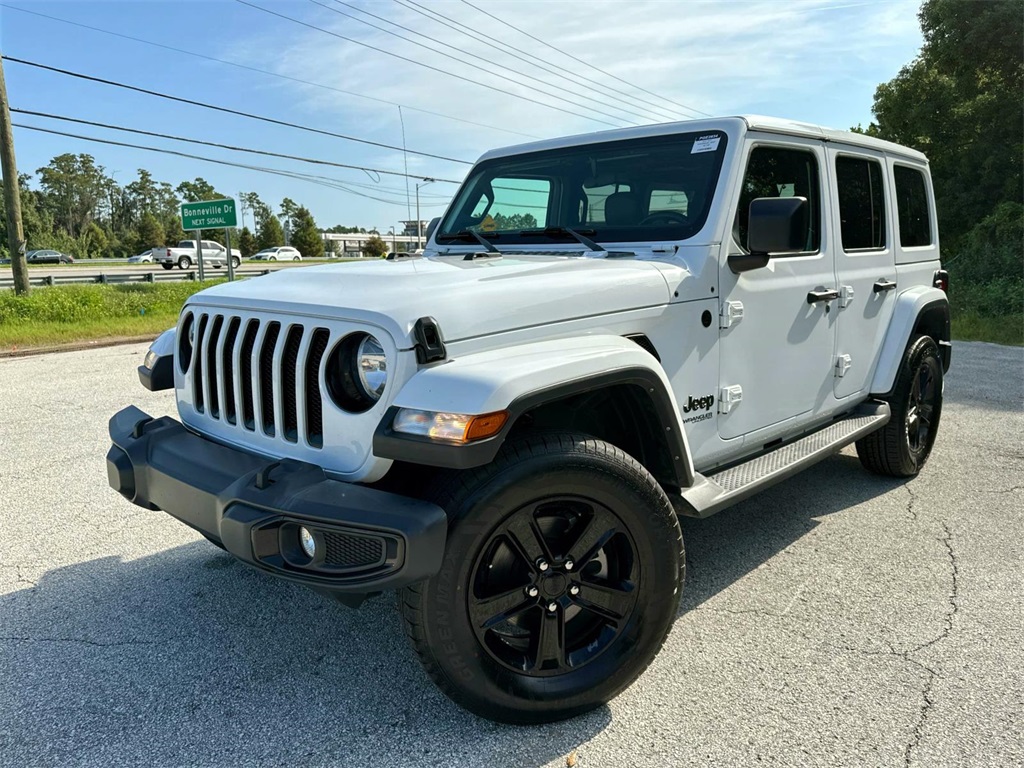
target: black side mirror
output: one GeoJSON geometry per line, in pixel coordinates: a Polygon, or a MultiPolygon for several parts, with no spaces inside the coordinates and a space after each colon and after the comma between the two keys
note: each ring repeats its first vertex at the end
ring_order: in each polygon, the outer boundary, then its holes
{"type": "Polygon", "coordinates": [[[809,209],[806,197],[777,197],[773,198],[759,198],[752,200],[749,206],[747,237],[747,248],[750,253],[729,255],[729,266],[735,272],[741,272],[766,266],[772,253],[798,252],[804,250],[806,245],[807,220],[809,209]]]}
{"type": "Polygon", "coordinates": [[[436,229],[440,221],[440,217],[436,217],[431,219],[427,226],[425,234],[425,239],[429,241],[433,233],[436,229]]]}

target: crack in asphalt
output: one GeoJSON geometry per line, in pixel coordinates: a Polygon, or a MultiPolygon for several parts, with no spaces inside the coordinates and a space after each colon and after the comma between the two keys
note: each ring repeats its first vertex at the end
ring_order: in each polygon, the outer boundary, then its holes
{"type": "MultiPolygon", "coordinates": [[[[932,694],[935,681],[943,679],[936,670],[912,656],[948,638],[953,629],[955,618],[959,611],[959,595],[960,581],[959,560],[953,545],[953,536],[948,524],[942,523],[943,536],[940,540],[945,548],[950,567],[951,588],[948,597],[948,608],[943,618],[943,627],[936,636],[925,642],[906,650],[899,650],[887,641],[888,651],[870,650],[847,645],[831,646],[837,649],[869,656],[896,658],[926,673],[917,720],[912,730],[912,735],[904,749],[904,765],[908,767],[912,764],[915,751],[919,748],[924,734],[924,729],[929,717],[935,706],[932,694]]],[[[915,498],[912,492],[907,511],[910,511],[915,498]]]]}
{"type": "Polygon", "coordinates": [[[86,645],[96,647],[152,646],[178,642],[180,638],[167,638],[157,641],[144,641],[138,640],[119,642],[102,642],[79,638],[40,637],[22,636],[0,636],[0,642],[43,643],[69,643],[86,645]]]}
{"type": "Polygon", "coordinates": [[[914,521],[918,519],[917,513],[914,508],[915,503],[917,499],[916,495],[908,483],[903,486],[909,495],[909,499],[907,503],[906,510],[914,521]]]}
{"type": "Polygon", "coordinates": [[[951,578],[951,588],[948,596],[949,608],[944,617],[944,625],[942,631],[934,638],[911,649],[906,653],[915,653],[945,639],[952,631],[954,619],[959,611],[959,562],[953,547],[953,537],[948,524],[942,523],[944,535],[941,541],[945,547],[950,566],[951,578]]]}
{"type": "Polygon", "coordinates": [[[942,525],[944,535],[941,540],[946,550],[950,568],[951,587],[948,596],[948,608],[943,619],[943,628],[936,637],[909,650],[901,652],[890,646],[890,650],[928,674],[922,693],[922,701],[917,722],[914,727],[911,740],[907,743],[904,753],[904,765],[910,767],[915,750],[919,748],[928,718],[935,706],[931,694],[935,681],[942,678],[935,670],[911,656],[948,638],[953,628],[955,618],[959,611],[959,561],[953,546],[953,537],[949,526],[945,521],[942,525]]]}

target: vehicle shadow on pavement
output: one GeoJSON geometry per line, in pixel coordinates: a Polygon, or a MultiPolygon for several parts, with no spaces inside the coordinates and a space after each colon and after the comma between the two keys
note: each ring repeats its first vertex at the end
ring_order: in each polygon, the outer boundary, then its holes
{"type": "Polygon", "coordinates": [[[280,582],[250,569],[203,540],[130,561],[106,557],[47,572],[37,583],[21,582],[0,600],[0,766],[190,765],[508,765],[537,766],[565,756],[611,723],[607,707],[567,722],[530,727],[502,726],[470,715],[445,698],[426,677],[407,642],[391,594],[381,595],[354,611],[303,588],[280,582]]]}
{"type": "Polygon", "coordinates": [[[822,517],[847,511],[853,507],[904,485],[906,481],[869,474],[854,455],[841,454],[831,457],[746,501],[706,519],[681,518],[687,561],[687,576],[679,613],[693,610],[812,531],[822,517]]]}

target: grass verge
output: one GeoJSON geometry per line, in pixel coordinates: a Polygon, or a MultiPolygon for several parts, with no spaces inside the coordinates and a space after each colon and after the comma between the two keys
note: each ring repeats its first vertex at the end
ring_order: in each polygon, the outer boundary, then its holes
{"type": "Polygon", "coordinates": [[[208,281],[202,286],[196,282],[164,283],[134,283],[111,285],[70,285],[35,289],[27,296],[17,296],[11,291],[0,293],[0,352],[29,347],[46,347],[77,342],[123,337],[154,335],[174,325],[184,301],[191,295],[217,281],[208,281]]]}
{"type": "Polygon", "coordinates": [[[975,313],[963,312],[953,315],[951,322],[951,332],[954,340],[967,341],[981,341],[1006,345],[1024,346],[1024,314],[1012,314],[990,317],[982,316],[975,313]]]}

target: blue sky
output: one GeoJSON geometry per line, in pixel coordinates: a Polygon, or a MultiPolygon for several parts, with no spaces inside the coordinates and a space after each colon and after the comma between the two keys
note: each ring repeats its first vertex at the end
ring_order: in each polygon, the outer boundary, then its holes
{"type": "MultiPolygon", "coordinates": [[[[145,88],[401,147],[400,103],[408,149],[471,161],[490,148],[546,137],[606,129],[610,124],[650,123],[693,114],[768,114],[843,128],[869,121],[873,90],[915,56],[921,44],[914,0],[665,0],[661,2],[551,2],[470,0],[474,5],[604,71],[594,70],[530,39],[459,0],[416,2],[458,23],[430,20],[407,0],[346,0],[245,0],[330,32],[304,26],[231,0],[124,0],[120,2],[0,0],[0,42],[4,54],[145,88]],[[273,75],[215,62],[24,13],[16,7],[244,65],[273,75]],[[556,71],[577,73],[571,82],[458,32],[460,28],[515,46],[556,71]],[[340,15],[341,11],[448,53],[451,59],[340,15]],[[361,13],[351,5],[439,40],[440,45],[361,13]],[[492,90],[421,66],[417,62],[491,85],[492,90]]],[[[251,190],[276,207],[286,195],[310,208],[321,227],[342,224],[387,229],[408,216],[405,179],[249,155],[15,114],[15,122],[295,172],[316,174],[346,183],[353,192],[269,174],[14,129],[19,171],[32,172],[60,152],[89,153],[124,185],[143,167],[172,184],[201,175],[226,195],[251,190]]],[[[202,109],[5,62],[10,106],[210,141],[402,172],[406,162],[402,153],[202,109]]],[[[409,154],[409,173],[459,180],[470,166],[409,154]]],[[[422,218],[439,215],[456,186],[439,182],[421,189],[422,218]]]]}

